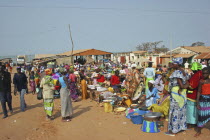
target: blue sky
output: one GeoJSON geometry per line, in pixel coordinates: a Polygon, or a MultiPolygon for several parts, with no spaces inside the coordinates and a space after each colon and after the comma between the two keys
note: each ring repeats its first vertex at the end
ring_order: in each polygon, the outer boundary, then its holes
{"type": "Polygon", "coordinates": [[[210,0],[102,0],[30,0],[0,0],[0,49],[1,47],[0,55],[36,54],[42,54],[59,53],[71,50],[71,44],[68,29],[68,24],[71,25],[72,34],[75,46],[75,49],[86,49],[93,48],[111,52],[134,51],[137,45],[145,42],[158,41],[162,40],[167,47],[170,47],[170,40],[171,38],[173,48],[183,45],[191,45],[193,42],[200,41],[204,42],[208,46],[210,46],[210,0]]]}

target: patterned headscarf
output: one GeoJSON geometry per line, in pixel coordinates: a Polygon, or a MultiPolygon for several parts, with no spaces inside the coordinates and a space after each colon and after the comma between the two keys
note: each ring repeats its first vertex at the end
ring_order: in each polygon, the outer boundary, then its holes
{"type": "Polygon", "coordinates": [[[183,58],[181,57],[177,57],[179,58],[173,58],[173,63],[181,65],[183,62],[183,58]]]}
{"type": "Polygon", "coordinates": [[[50,69],[46,69],[45,71],[46,75],[48,75],[52,74],[52,70],[50,69]]]}

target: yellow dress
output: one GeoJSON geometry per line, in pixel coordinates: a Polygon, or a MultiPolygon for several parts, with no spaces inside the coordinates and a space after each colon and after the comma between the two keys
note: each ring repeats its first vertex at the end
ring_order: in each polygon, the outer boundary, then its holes
{"type": "Polygon", "coordinates": [[[168,96],[164,99],[163,97],[163,100],[161,104],[160,105],[156,104],[152,104],[148,109],[153,111],[154,112],[159,112],[163,114],[162,116],[168,116],[169,112],[170,100],[170,96],[168,96]]]}

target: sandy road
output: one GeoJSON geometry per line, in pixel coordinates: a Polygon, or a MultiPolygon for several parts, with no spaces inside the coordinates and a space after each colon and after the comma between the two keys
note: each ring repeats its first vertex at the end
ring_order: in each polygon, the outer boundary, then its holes
{"type": "MultiPolygon", "coordinates": [[[[90,100],[81,101],[73,103],[74,111],[73,118],[71,122],[61,122],[60,105],[60,99],[55,99],[55,104],[54,113],[55,119],[52,121],[45,121],[45,114],[43,109],[43,105],[42,101],[36,99],[36,95],[28,94],[24,96],[28,106],[26,112],[21,112],[19,106],[20,105],[19,96],[13,96],[13,105],[14,113],[5,119],[0,119],[0,140],[73,140],[71,139],[79,140],[83,140],[87,139],[92,140],[132,140],[141,139],[152,140],[157,139],[166,140],[170,139],[183,140],[191,140],[195,139],[202,140],[210,140],[210,130],[205,128],[202,135],[198,138],[194,138],[195,130],[188,130],[184,132],[180,133],[177,136],[173,137],[163,135],[166,130],[166,124],[164,130],[159,133],[151,134],[153,133],[145,133],[140,130],[140,125],[135,125],[129,120],[125,118],[124,114],[119,115],[115,115],[112,113],[105,113],[103,107],[99,107],[95,102],[90,102],[90,100]]],[[[0,107],[0,117],[3,117],[2,109],[0,107]]]]}

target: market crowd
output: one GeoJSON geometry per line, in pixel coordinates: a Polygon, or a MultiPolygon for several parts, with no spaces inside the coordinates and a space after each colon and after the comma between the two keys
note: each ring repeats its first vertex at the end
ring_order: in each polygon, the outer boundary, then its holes
{"type": "Polygon", "coordinates": [[[106,63],[102,62],[96,63],[91,63],[83,65],[76,63],[73,65],[63,64],[58,66],[49,67],[38,65],[29,65],[22,67],[17,67],[17,73],[11,78],[12,68],[5,64],[1,64],[0,73],[0,97],[2,109],[4,114],[3,118],[7,118],[8,114],[7,105],[10,113],[13,113],[12,105],[11,84],[14,84],[14,95],[20,95],[20,108],[23,112],[27,109],[27,105],[23,95],[30,93],[37,96],[38,99],[43,99],[43,104],[47,120],[53,120],[53,111],[55,98],[60,97],[62,121],[67,122],[71,121],[73,112],[72,102],[76,102],[90,98],[91,101],[96,101],[103,107],[103,100],[110,99],[110,97],[117,97],[114,105],[119,106],[130,107],[132,103],[138,104],[139,106],[144,107],[153,112],[160,112],[165,120],[168,121],[168,131],[164,134],[173,136],[179,132],[186,130],[192,127],[197,127],[196,137],[201,134],[201,130],[210,120],[210,81],[209,76],[210,72],[210,68],[204,65],[206,63],[193,62],[190,64],[187,62],[183,63],[183,58],[175,58],[162,67],[159,63],[155,69],[152,62],[145,63],[145,66],[140,66],[132,62],[125,64],[118,63],[117,64],[110,61],[106,63]]]}

